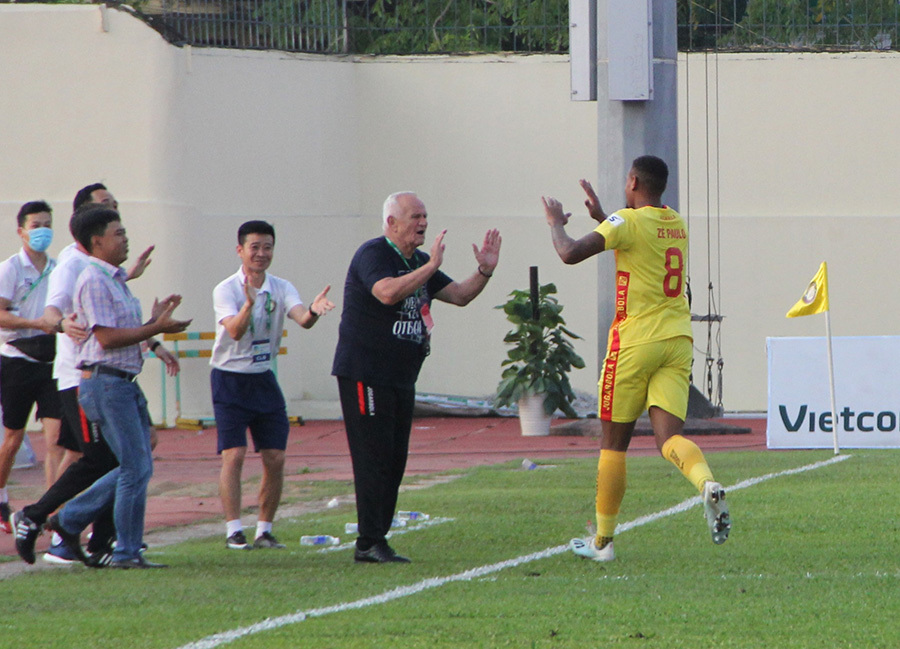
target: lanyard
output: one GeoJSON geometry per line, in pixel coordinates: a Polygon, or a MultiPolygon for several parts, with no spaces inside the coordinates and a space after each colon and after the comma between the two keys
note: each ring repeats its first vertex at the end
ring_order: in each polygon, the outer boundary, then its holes
{"type": "MultiPolygon", "coordinates": [[[[271,331],[272,314],[276,308],[270,294],[267,290],[265,293],[265,298],[264,311],[266,315],[266,330],[271,331]]],[[[253,313],[251,309],[250,326],[251,336],[255,338],[255,330],[253,313]]]]}
{"type": "MultiPolygon", "coordinates": [[[[404,263],[409,271],[411,272],[419,267],[418,264],[414,269],[410,264],[408,259],[403,254],[395,243],[386,236],[385,239],[389,245],[398,255],[404,263]]],[[[420,287],[414,293],[415,297],[421,301],[422,297],[422,287],[420,287]]],[[[415,251],[413,254],[413,260],[415,260],[415,251]]]]}
{"type": "MultiPolygon", "coordinates": [[[[425,334],[423,340],[423,348],[424,356],[430,355],[430,333],[434,324],[430,314],[430,310],[428,302],[424,298],[423,286],[416,289],[414,295],[419,303],[419,310],[423,323],[426,328],[425,334]]],[[[384,237],[393,250],[395,250],[411,273],[414,269],[409,263],[396,244],[387,237],[384,237]]],[[[416,256],[413,252],[413,260],[416,256]]]]}
{"type": "Polygon", "coordinates": [[[44,270],[37,279],[29,288],[20,300],[19,305],[23,305],[32,292],[35,290],[45,277],[49,275],[53,268],[51,264],[51,260],[48,259],[44,270]]]}

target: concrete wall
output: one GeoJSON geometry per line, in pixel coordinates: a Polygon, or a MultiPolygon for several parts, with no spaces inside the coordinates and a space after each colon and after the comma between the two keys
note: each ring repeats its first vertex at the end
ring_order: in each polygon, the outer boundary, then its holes
{"type": "MultiPolygon", "coordinates": [[[[572,234],[588,231],[576,179],[597,177],[597,104],[569,101],[568,59],[560,56],[388,57],[326,57],[174,47],[129,14],[92,6],[45,6],[0,5],[0,218],[8,219],[7,236],[0,237],[0,257],[16,251],[13,217],[21,202],[44,197],[57,209],[57,252],[68,242],[64,227],[76,189],[100,179],[119,199],[134,251],[155,243],[154,263],[133,288],[148,308],[151,297],[179,291],[186,298],[179,312],[204,331],[212,328],[211,288],[237,268],[234,237],[237,226],[249,217],[273,220],[278,236],[273,273],[292,280],[307,300],[328,283],[338,304],[348,261],[359,243],[380,233],[380,205],[387,193],[405,188],[419,192],[429,209],[432,235],[448,227],[445,271],[460,278],[475,270],[471,247],[489,227],[500,227],[504,240],[500,267],[484,294],[466,309],[438,305],[434,346],[418,384],[421,391],[478,396],[493,392],[499,376],[507,321],[494,309],[512,289],[527,287],[528,265],[539,265],[542,281],[557,283],[570,327],[587,339],[577,345],[589,366],[571,377],[577,389],[594,393],[598,351],[596,262],[565,268],[552,251],[540,207],[540,194],[554,194],[576,213],[572,234]]],[[[680,207],[691,218],[694,312],[705,312],[709,266],[724,321],[721,337],[727,411],[766,409],[766,335],[820,335],[825,328],[821,318],[783,319],[823,259],[830,261],[834,334],[893,334],[899,309],[883,270],[899,226],[892,173],[900,156],[892,109],[900,93],[897,55],[736,55],[680,57],[680,207]]],[[[335,381],[328,375],[339,323],[335,313],[307,332],[292,326],[278,373],[293,412],[308,417],[337,415],[335,381]]],[[[200,415],[210,412],[205,362],[184,362],[183,411],[200,415]]],[[[159,370],[150,364],[142,381],[155,417],[161,414],[159,370]]],[[[706,349],[706,330],[696,324],[697,347],[706,349]]],[[[622,195],[600,197],[609,208],[621,205],[622,195]]],[[[168,418],[174,416],[170,381],[168,418]]]]}
{"type": "MultiPolygon", "coordinates": [[[[725,317],[721,330],[726,410],[762,410],[767,402],[765,339],[770,336],[825,336],[824,315],[786,320],[784,314],[797,301],[823,260],[828,262],[833,335],[885,335],[897,333],[900,301],[891,270],[900,229],[900,189],[896,178],[900,163],[900,142],[895,107],[900,99],[900,53],[858,54],[756,54],[680,57],[681,210],[690,216],[694,312],[707,313],[707,283],[712,279],[719,310],[725,317]]],[[[695,346],[706,348],[706,329],[695,324],[695,346]]]]}
{"type": "MultiPolygon", "coordinates": [[[[391,191],[417,190],[429,208],[431,233],[448,228],[445,271],[461,279],[476,270],[471,248],[490,227],[500,227],[504,240],[501,265],[484,294],[466,309],[438,305],[433,350],[418,385],[422,391],[482,396],[492,393],[498,382],[507,322],[495,308],[513,288],[527,288],[529,264],[541,265],[543,282],[557,281],[573,329],[587,338],[578,348],[593,366],[572,377],[579,389],[593,393],[596,378],[594,320],[595,268],[566,269],[553,257],[540,207],[540,193],[566,191],[577,199],[577,178],[596,176],[596,106],[570,102],[566,57],[519,57],[325,58],[274,53],[175,48],[129,14],[108,10],[104,32],[101,10],[95,6],[55,7],[0,5],[0,89],[0,214],[6,214],[9,237],[0,238],[0,255],[15,252],[13,216],[21,203],[42,196],[56,207],[57,235],[51,253],[68,243],[64,228],[74,191],[88,183],[103,180],[118,198],[134,252],[156,243],[153,264],[133,288],[147,306],[156,294],[183,293],[182,317],[193,317],[197,329],[213,329],[211,288],[239,266],[234,252],[236,227],[247,218],[271,219],[278,231],[273,273],[292,280],[307,301],[328,283],[339,306],[347,263],[360,242],[380,234],[382,201],[391,191]]],[[[278,373],[293,412],[309,417],[337,414],[336,387],[330,371],[339,318],[336,312],[308,332],[292,326],[278,373]]],[[[183,412],[202,415],[210,412],[206,362],[189,359],[183,363],[183,412]]],[[[159,370],[152,362],[141,381],[156,416],[161,412],[159,370]]],[[[168,417],[174,416],[170,381],[168,417]]]]}

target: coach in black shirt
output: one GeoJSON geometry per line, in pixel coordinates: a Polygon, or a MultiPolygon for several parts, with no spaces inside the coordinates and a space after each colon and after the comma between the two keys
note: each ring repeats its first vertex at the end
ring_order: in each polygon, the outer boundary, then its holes
{"type": "Polygon", "coordinates": [[[501,239],[497,229],[488,230],[481,249],[472,244],[478,269],[464,281],[458,283],[439,270],[443,260],[445,229],[436,237],[429,255],[417,249],[424,244],[428,218],[424,203],[411,191],[389,195],[383,206],[384,236],[365,242],[353,256],[345,282],[343,308],[332,374],[337,377],[354,474],[359,531],[354,558],[358,562],[409,562],[407,558],[397,555],[385,540],[394,516],[398,492],[405,470],[415,397],[415,383],[424,358],[428,355],[433,321],[429,310],[433,299],[464,307],[484,289],[498,262],[501,239]]]}

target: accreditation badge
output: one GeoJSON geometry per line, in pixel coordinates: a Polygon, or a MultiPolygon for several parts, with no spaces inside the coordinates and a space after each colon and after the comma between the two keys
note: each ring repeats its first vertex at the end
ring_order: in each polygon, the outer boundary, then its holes
{"type": "Polygon", "coordinates": [[[430,308],[427,302],[422,301],[420,308],[421,317],[424,324],[426,328],[426,332],[430,335],[434,327],[434,321],[432,316],[430,312],[430,308]]]}
{"type": "Polygon", "coordinates": [[[251,350],[252,354],[252,363],[265,363],[271,361],[271,349],[270,342],[268,339],[262,340],[253,341],[251,350]]]}

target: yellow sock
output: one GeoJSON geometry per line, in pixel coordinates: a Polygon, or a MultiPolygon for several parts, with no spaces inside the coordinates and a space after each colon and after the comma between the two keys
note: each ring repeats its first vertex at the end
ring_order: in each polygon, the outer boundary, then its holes
{"type": "Polygon", "coordinates": [[[675,435],[665,442],[661,450],[663,457],[674,464],[689,481],[701,492],[705,482],[713,480],[713,476],[702,452],[696,444],[680,435],[675,435]]]}
{"type": "Polygon", "coordinates": [[[596,502],[597,536],[597,542],[598,548],[613,538],[616,526],[619,510],[626,488],[626,453],[605,449],[601,451],[598,463],[596,502]]]}

